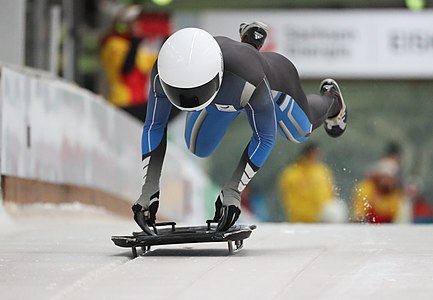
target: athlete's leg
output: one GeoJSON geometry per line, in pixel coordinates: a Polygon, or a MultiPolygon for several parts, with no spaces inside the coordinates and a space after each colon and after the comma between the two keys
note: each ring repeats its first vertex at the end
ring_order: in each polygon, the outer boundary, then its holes
{"type": "MultiPolygon", "coordinates": [[[[295,83],[291,83],[291,95],[289,95],[279,92],[274,95],[276,113],[278,125],[278,129],[280,133],[284,138],[297,142],[304,142],[312,131],[321,126],[324,122],[333,118],[341,113],[344,102],[338,87],[338,93],[331,93],[324,90],[326,80],[321,83],[321,95],[305,95],[300,84],[299,80],[295,80],[295,83]]],[[[336,85],[335,81],[332,82],[336,85]]]]}
{"type": "Polygon", "coordinates": [[[320,95],[332,98],[339,103],[338,104],[339,109],[329,112],[330,117],[327,118],[324,123],[325,131],[332,137],[337,137],[343,134],[346,128],[347,116],[347,111],[345,103],[340,89],[336,81],[332,79],[326,79],[321,82],[320,87],[320,95]]]}
{"type": "Polygon", "coordinates": [[[334,116],[338,114],[340,110],[340,103],[335,99],[325,95],[321,95],[311,94],[312,95],[307,95],[307,99],[308,105],[310,109],[310,119],[313,126],[313,130],[321,126],[327,118],[334,116]]]}
{"type": "Polygon", "coordinates": [[[288,140],[290,140],[299,143],[306,141],[313,130],[312,124],[306,112],[309,109],[305,95],[303,97],[305,104],[303,108],[289,95],[279,92],[274,96],[275,104],[275,110],[278,126],[278,130],[281,136],[288,140]]]}
{"type": "Polygon", "coordinates": [[[200,157],[206,157],[213,153],[221,141],[226,131],[229,124],[238,116],[239,112],[221,112],[211,105],[202,110],[195,112],[188,112],[185,127],[185,138],[187,146],[191,152],[200,157]]]}

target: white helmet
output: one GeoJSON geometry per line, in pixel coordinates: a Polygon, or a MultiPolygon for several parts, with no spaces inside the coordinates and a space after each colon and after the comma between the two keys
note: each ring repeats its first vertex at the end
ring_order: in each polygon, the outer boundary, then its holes
{"type": "Polygon", "coordinates": [[[166,40],[161,49],[158,58],[158,70],[161,84],[164,91],[171,103],[179,109],[189,111],[194,111],[202,109],[211,103],[218,91],[222,82],[223,70],[223,58],[221,50],[215,39],[207,32],[201,29],[195,28],[185,28],[176,32],[166,40]]]}

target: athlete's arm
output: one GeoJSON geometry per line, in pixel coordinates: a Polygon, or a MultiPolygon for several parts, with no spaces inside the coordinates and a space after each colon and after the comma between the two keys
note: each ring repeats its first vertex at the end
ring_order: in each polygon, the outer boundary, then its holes
{"type": "Polygon", "coordinates": [[[148,100],[146,119],[144,125],[142,136],[142,154],[143,182],[141,195],[132,208],[134,212],[134,218],[140,227],[146,231],[146,223],[151,224],[155,222],[156,214],[159,204],[159,183],[161,175],[162,166],[165,155],[166,147],[166,129],[172,105],[167,98],[162,89],[157,72],[156,62],[151,74],[151,87],[148,100]],[[147,214],[146,218],[142,217],[147,214]]]}
{"type": "Polygon", "coordinates": [[[230,196],[230,199],[225,198],[223,202],[226,205],[232,205],[240,206],[240,194],[244,189],[258,170],[264,163],[271,152],[276,140],[276,120],[273,101],[268,84],[265,77],[262,82],[257,86],[245,108],[253,133],[250,140],[232,177],[222,190],[226,192],[225,197],[230,196]],[[234,202],[239,200],[239,203],[234,202]]]}
{"type": "Polygon", "coordinates": [[[218,230],[224,231],[231,227],[236,221],[240,214],[240,195],[247,185],[263,164],[269,155],[275,143],[276,137],[276,121],[273,101],[269,86],[265,77],[262,82],[257,86],[245,108],[253,133],[249,143],[244,151],[236,169],[231,178],[224,186],[216,202],[216,213],[213,220],[219,221],[218,230]]]}

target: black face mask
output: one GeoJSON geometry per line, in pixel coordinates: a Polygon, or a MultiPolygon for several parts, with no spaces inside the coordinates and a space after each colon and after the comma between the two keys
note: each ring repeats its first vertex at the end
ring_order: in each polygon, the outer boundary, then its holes
{"type": "Polygon", "coordinates": [[[192,88],[184,88],[174,87],[168,84],[161,79],[160,80],[162,86],[164,91],[171,102],[176,106],[187,109],[193,109],[199,107],[205,103],[219,90],[220,84],[219,74],[217,73],[215,77],[208,82],[200,86],[192,88]]]}

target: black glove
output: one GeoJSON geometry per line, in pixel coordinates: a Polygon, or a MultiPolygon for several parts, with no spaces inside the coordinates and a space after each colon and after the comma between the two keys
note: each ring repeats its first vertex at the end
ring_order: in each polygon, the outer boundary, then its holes
{"type": "Polygon", "coordinates": [[[221,217],[218,222],[217,231],[226,231],[235,224],[235,223],[238,219],[241,212],[239,208],[234,205],[224,206],[223,204],[221,217]]]}
{"type": "Polygon", "coordinates": [[[219,222],[220,219],[222,214],[222,206],[223,206],[221,198],[221,194],[220,194],[215,202],[215,211],[213,219],[214,222],[219,222]]]}
{"type": "Polygon", "coordinates": [[[226,231],[232,226],[233,226],[238,219],[241,212],[241,211],[237,206],[233,205],[224,205],[222,202],[222,197],[223,193],[220,193],[215,203],[215,212],[213,220],[218,223],[216,231],[226,231]]]}
{"type": "Polygon", "coordinates": [[[159,205],[159,191],[151,197],[152,199],[150,202],[149,208],[147,209],[138,203],[136,203],[132,206],[132,210],[134,214],[134,219],[141,229],[146,233],[150,235],[154,235],[154,233],[150,230],[149,226],[155,226],[156,216],[159,205]]]}

